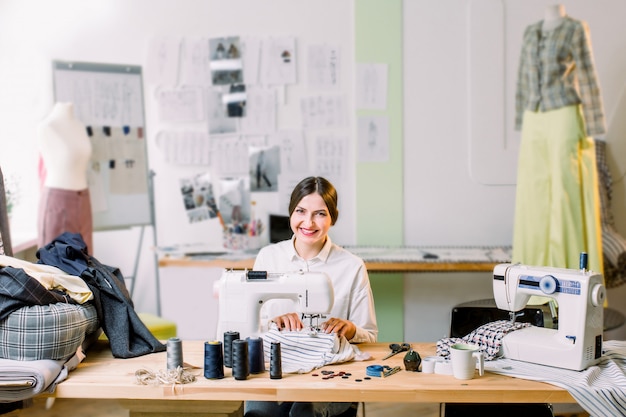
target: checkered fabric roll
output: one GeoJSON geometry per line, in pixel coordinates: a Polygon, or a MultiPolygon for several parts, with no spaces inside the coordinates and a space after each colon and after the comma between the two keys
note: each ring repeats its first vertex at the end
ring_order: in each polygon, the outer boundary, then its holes
{"type": "Polygon", "coordinates": [[[47,305],[35,305],[21,308],[13,312],[4,320],[0,322],[0,358],[16,360],[38,360],[43,359],[64,360],[74,355],[85,339],[86,335],[91,334],[99,328],[99,324],[95,307],[89,303],[81,305],[65,303],[56,303],[47,305]]]}

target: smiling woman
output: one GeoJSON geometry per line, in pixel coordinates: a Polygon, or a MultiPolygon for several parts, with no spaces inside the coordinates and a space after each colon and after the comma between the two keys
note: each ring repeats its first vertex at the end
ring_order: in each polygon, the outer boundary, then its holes
{"type": "MultiPolygon", "coordinates": [[[[291,239],[272,244],[261,249],[254,264],[254,270],[277,272],[304,271],[317,271],[326,273],[332,281],[335,302],[328,318],[321,325],[322,331],[328,334],[334,333],[351,343],[376,342],[378,332],[373,297],[367,272],[363,260],[333,243],[328,235],[329,230],[336,223],[338,216],[338,195],[334,186],[324,177],[307,177],[299,182],[292,191],[289,206],[290,225],[294,234],[291,239]]],[[[266,301],[261,310],[261,323],[267,323],[271,320],[283,332],[296,332],[304,328],[300,311],[294,311],[295,307],[291,300],[274,299],[266,301]]],[[[318,415],[339,416],[356,410],[355,404],[347,403],[294,403],[288,407],[292,415],[309,416],[313,417],[318,415]]],[[[279,415],[281,409],[278,403],[269,402],[249,401],[246,405],[246,417],[279,415]]]]}

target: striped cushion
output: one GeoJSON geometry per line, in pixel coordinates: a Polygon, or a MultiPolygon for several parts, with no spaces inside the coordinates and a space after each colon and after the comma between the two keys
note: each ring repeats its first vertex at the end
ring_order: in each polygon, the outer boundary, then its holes
{"type": "Polygon", "coordinates": [[[75,354],[87,335],[99,329],[99,324],[95,307],[89,303],[80,305],[65,303],[57,303],[48,305],[37,305],[24,307],[12,313],[4,320],[0,322],[0,358],[16,360],[38,360],[42,359],[65,360],[75,354]]]}

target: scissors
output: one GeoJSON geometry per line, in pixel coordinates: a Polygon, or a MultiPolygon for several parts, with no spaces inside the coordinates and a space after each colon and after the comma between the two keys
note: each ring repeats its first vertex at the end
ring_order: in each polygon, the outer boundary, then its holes
{"type": "Polygon", "coordinates": [[[393,343],[388,346],[391,350],[391,352],[381,360],[385,360],[401,352],[407,351],[411,348],[410,344],[406,343],[399,344],[397,343],[393,343]]]}

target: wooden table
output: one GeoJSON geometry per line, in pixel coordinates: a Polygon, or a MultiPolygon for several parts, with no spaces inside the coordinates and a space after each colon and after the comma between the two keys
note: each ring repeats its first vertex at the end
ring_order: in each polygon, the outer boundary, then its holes
{"type": "MultiPolygon", "coordinates": [[[[225,379],[210,380],[203,377],[204,341],[183,341],[183,361],[197,368],[191,371],[198,376],[195,382],[183,385],[139,385],[134,375],[138,369],[165,370],[167,357],[165,352],[128,359],[114,359],[106,343],[100,342],[88,352],[87,357],[78,368],[70,373],[68,379],[58,385],[52,397],[63,398],[115,399],[129,409],[131,417],[162,417],[170,415],[226,416],[241,416],[243,400],[283,401],[392,402],[457,403],[571,403],[576,402],[566,390],[544,383],[513,378],[486,372],[485,376],[466,381],[458,380],[449,375],[427,374],[405,371],[402,365],[403,354],[399,354],[383,362],[381,358],[389,351],[387,344],[359,344],[361,351],[370,353],[373,360],[362,362],[355,361],[326,367],[307,374],[283,374],[283,379],[269,379],[269,372],[250,376],[247,380],[236,380],[231,376],[229,368],[225,368],[225,379]],[[374,378],[357,382],[366,375],[366,366],[374,364],[402,366],[401,371],[385,378],[374,378]],[[347,379],[337,378],[322,380],[321,370],[345,371],[353,374],[347,379]]],[[[434,354],[434,343],[416,343],[411,345],[423,357],[434,354]]]]}

